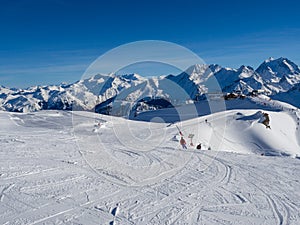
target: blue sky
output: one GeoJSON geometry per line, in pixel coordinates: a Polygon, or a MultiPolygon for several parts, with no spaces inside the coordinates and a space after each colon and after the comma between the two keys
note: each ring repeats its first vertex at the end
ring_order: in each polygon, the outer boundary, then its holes
{"type": "Polygon", "coordinates": [[[194,1],[186,0],[160,1],[156,0],[146,1],[98,1],[86,0],[82,1],[60,0],[1,0],[0,5],[0,85],[12,87],[26,87],[31,85],[58,84],[62,82],[72,82],[80,79],[84,71],[97,57],[118,46],[130,42],[142,40],[160,40],[172,42],[188,48],[199,55],[206,63],[216,63],[223,66],[236,68],[243,64],[256,67],[264,60],[269,57],[287,57],[299,65],[300,61],[300,2],[288,0],[279,2],[275,1],[240,1],[226,0],[194,1]]]}

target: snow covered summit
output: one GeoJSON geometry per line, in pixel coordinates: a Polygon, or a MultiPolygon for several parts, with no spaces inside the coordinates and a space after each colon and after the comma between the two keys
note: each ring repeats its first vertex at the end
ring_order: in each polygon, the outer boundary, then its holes
{"type": "Polygon", "coordinates": [[[294,85],[300,82],[300,68],[294,63],[288,59],[286,58],[281,58],[283,57],[276,59],[270,58],[272,59],[267,60],[259,66],[256,70],[257,73],[260,74],[264,82],[269,89],[278,93],[279,92],[285,92],[292,88],[293,86],[294,85]]]}

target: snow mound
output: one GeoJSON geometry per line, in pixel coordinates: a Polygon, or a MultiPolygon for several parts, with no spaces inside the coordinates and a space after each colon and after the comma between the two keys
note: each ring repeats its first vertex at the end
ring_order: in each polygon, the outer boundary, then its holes
{"type": "Polygon", "coordinates": [[[248,154],[288,156],[295,157],[300,155],[300,149],[299,114],[286,112],[259,111],[253,110],[232,110],[225,113],[217,113],[213,115],[209,115],[202,118],[185,121],[180,123],[183,131],[187,134],[191,133],[195,134],[195,142],[203,143],[206,146],[212,147],[210,149],[221,151],[228,151],[238,153],[248,154]],[[265,119],[265,114],[268,114],[270,129],[264,123],[265,119]]]}

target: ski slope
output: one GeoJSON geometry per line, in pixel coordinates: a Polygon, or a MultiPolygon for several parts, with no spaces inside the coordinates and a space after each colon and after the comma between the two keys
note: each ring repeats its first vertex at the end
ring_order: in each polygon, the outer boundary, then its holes
{"type": "Polygon", "coordinates": [[[157,123],[160,118],[156,118],[154,122],[129,121],[122,118],[111,117],[85,112],[45,111],[23,114],[0,112],[0,224],[242,224],[300,224],[300,160],[296,157],[300,156],[299,127],[298,123],[300,115],[298,111],[287,110],[279,112],[269,111],[271,128],[267,129],[261,122],[261,115],[258,109],[242,109],[217,113],[177,123],[188,142],[188,133],[196,134],[193,140],[194,144],[201,142],[204,149],[212,148],[212,150],[197,150],[189,145],[188,150],[182,150],[177,141],[178,131],[175,124],[157,123]]]}

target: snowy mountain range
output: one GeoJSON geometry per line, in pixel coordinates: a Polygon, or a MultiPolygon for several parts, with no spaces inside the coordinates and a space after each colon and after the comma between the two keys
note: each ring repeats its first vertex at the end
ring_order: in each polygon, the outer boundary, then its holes
{"type": "Polygon", "coordinates": [[[285,57],[276,59],[270,58],[262,63],[256,70],[249,66],[242,66],[237,69],[225,68],[215,64],[211,65],[193,65],[184,72],[178,75],[171,75],[152,78],[146,78],[137,74],[115,75],[117,74],[104,75],[98,74],[88,79],[80,80],[74,83],[67,85],[36,86],[25,89],[11,89],[0,86],[0,109],[7,111],[20,112],[36,111],[45,109],[74,110],[80,110],[95,111],[99,113],[119,115],[131,114],[135,110],[144,110],[164,108],[185,104],[194,100],[205,99],[205,94],[216,91],[222,93],[238,92],[247,95],[255,90],[261,90],[267,95],[271,96],[279,100],[289,102],[300,108],[300,102],[293,98],[291,103],[290,96],[299,95],[300,77],[300,67],[285,57]],[[212,83],[218,83],[220,89],[216,90],[212,90],[212,83]]]}

